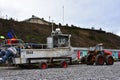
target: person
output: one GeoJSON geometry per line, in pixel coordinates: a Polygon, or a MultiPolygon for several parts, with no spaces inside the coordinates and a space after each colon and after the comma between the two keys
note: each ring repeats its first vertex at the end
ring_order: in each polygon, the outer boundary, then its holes
{"type": "Polygon", "coordinates": [[[0,63],[5,63],[7,59],[8,60],[11,56],[12,57],[17,54],[17,49],[14,47],[9,47],[9,48],[1,50],[0,53],[0,63]]]}
{"type": "Polygon", "coordinates": [[[0,42],[4,40],[6,38],[4,36],[0,36],[0,42]]]}

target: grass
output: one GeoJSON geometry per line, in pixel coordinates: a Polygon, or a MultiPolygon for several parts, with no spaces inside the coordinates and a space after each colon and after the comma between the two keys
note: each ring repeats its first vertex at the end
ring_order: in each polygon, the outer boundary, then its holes
{"type": "MultiPolygon", "coordinates": [[[[98,43],[104,43],[105,48],[115,48],[120,49],[120,37],[116,35],[111,33],[107,33],[104,31],[94,30],[81,28],[75,27],[65,26],[61,26],[60,28],[63,33],[66,34],[70,34],[72,35],[71,40],[71,42],[72,46],[77,47],[88,47],[92,45],[94,45],[98,43]]],[[[49,35],[50,37],[51,31],[51,27],[53,26],[49,25],[45,25],[29,23],[21,22],[12,21],[0,19],[0,35],[2,35],[6,37],[7,39],[7,32],[9,32],[12,28],[16,34],[18,38],[22,39],[26,42],[30,42],[39,43],[45,44],[46,43],[46,39],[49,35]]],[[[54,30],[57,26],[58,28],[58,25],[54,25],[54,30]]]]}

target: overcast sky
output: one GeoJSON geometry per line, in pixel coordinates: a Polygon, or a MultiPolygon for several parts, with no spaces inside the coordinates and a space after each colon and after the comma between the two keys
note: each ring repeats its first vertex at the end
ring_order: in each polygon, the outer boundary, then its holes
{"type": "Polygon", "coordinates": [[[112,32],[116,34],[120,35],[120,0],[0,0],[0,17],[5,18],[6,18],[6,14],[8,19],[9,18],[11,17],[18,20],[19,21],[24,20],[31,17],[33,15],[37,16],[38,17],[43,18],[48,21],[49,21],[49,16],[51,17],[50,20],[54,20],[55,23],[62,23],[63,25],[63,5],[64,7],[64,24],[70,24],[68,25],[74,24],[72,25],[78,26],[84,28],[89,28],[94,27],[97,29],[101,28],[106,31],[108,32],[112,32]]]}

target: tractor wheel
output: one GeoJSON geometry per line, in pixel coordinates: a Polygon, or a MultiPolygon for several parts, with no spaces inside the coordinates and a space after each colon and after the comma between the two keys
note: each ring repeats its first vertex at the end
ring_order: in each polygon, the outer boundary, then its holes
{"type": "Polygon", "coordinates": [[[103,65],[104,63],[104,57],[100,54],[99,53],[96,57],[96,65],[103,65]]]}
{"type": "Polygon", "coordinates": [[[42,69],[47,69],[48,67],[48,66],[46,62],[42,62],[39,64],[39,68],[42,69]]]}
{"type": "Polygon", "coordinates": [[[62,68],[67,68],[68,67],[68,63],[65,61],[61,61],[60,65],[61,65],[62,68]]]}
{"type": "Polygon", "coordinates": [[[82,57],[81,60],[81,64],[85,64],[86,62],[86,57],[82,57]]]}
{"type": "Polygon", "coordinates": [[[109,65],[113,65],[114,64],[114,60],[112,56],[111,55],[107,55],[106,60],[106,64],[109,65]]]}
{"type": "Polygon", "coordinates": [[[93,58],[94,56],[90,54],[89,53],[86,57],[86,64],[89,65],[93,65],[94,63],[93,58]]]}

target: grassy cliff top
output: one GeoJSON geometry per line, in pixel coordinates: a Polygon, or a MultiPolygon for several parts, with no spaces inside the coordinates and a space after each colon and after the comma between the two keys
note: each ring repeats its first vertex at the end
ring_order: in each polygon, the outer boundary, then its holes
{"type": "MultiPolygon", "coordinates": [[[[103,43],[105,48],[109,48],[120,49],[120,37],[114,34],[105,32],[105,31],[98,30],[94,30],[88,29],[80,28],[73,26],[60,26],[61,31],[65,34],[69,34],[73,35],[71,37],[71,45],[74,47],[88,47],[93,46],[99,43],[103,43]]],[[[12,28],[17,36],[17,38],[24,40],[25,42],[32,43],[42,43],[42,44],[46,43],[46,39],[49,35],[50,37],[51,31],[51,27],[53,26],[49,25],[45,25],[30,23],[21,22],[17,22],[12,20],[8,20],[0,19],[0,35],[2,35],[6,37],[7,39],[7,34],[12,28]]],[[[59,26],[54,24],[54,30],[57,27],[59,26]]]]}

